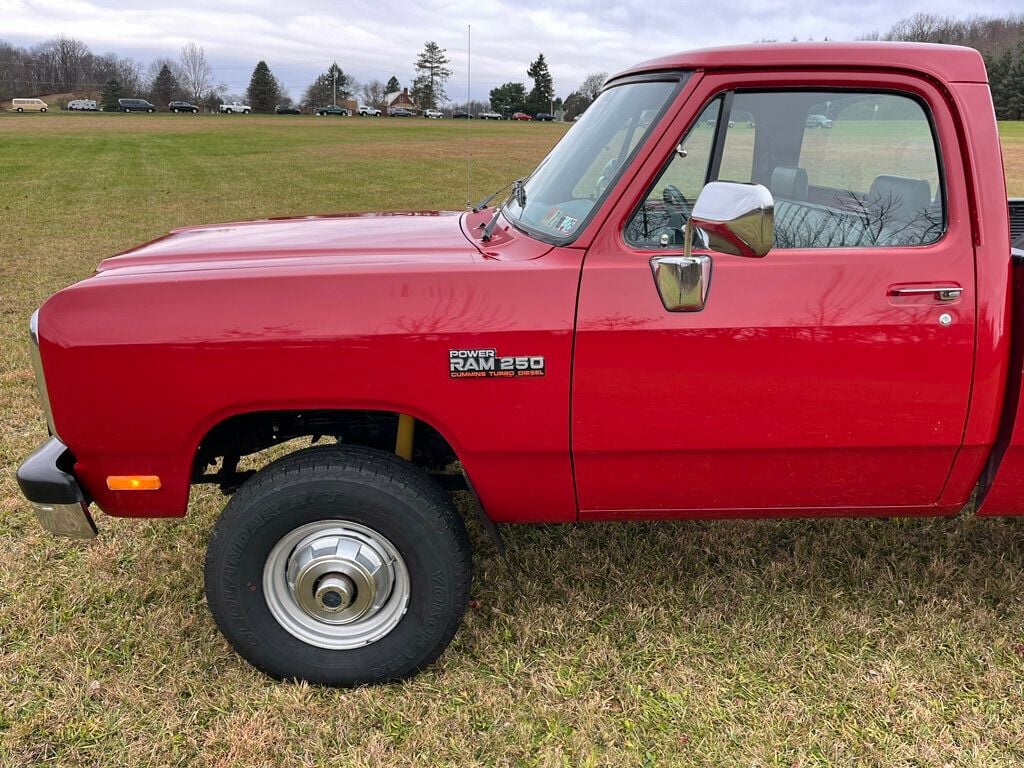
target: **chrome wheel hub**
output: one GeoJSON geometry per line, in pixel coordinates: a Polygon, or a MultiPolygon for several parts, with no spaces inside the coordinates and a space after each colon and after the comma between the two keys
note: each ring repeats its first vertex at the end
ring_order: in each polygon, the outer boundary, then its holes
{"type": "Polygon", "coordinates": [[[302,526],[285,535],[272,549],[264,566],[263,585],[268,608],[282,627],[296,638],[319,647],[338,650],[357,648],[378,640],[393,630],[407,610],[410,591],[408,569],[394,545],[379,533],[363,525],[339,520],[324,520],[302,526]]]}

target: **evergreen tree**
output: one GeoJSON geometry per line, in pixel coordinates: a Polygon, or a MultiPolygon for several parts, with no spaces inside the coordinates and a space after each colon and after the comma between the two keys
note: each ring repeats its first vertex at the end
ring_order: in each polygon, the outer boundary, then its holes
{"type": "Polygon", "coordinates": [[[265,61],[259,61],[254,70],[246,94],[247,103],[255,113],[272,113],[281,96],[281,88],[265,61]]]}
{"type": "Polygon", "coordinates": [[[452,74],[452,70],[448,66],[451,62],[444,49],[440,48],[436,42],[428,41],[414,64],[414,68],[417,74],[413,82],[412,93],[413,99],[420,109],[436,109],[438,105],[446,100],[447,96],[445,89],[446,82],[452,74]]]}
{"type": "Polygon", "coordinates": [[[384,89],[385,94],[396,92],[401,90],[401,85],[399,81],[396,76],[391,76],[384,89]]]}
{"type": "Polygon", "coordinates": [[[179,94],[181,89],[177,80],[168,65],[164,64],[152,82],[150,91],[150,95],[153,102],[159,106],[167,107],[168,103],[176,98],[179,94]]]}
{"type": "Polygon", "coordinates": [[[1004,87],[1005,115],[1000,116],[1004,119],[1015,120],[1024,120],[1024,39],[1018,48],[1015,61],[1008,67],[1007,74],[1004,80],[1004,87]]]}
{"type": "Polygon", "coordinates": [[[554,95],[553,80],[544,56],[541,52],[535,61],[529,66],[527,74],[534,81],[534,86],[527,99],[527,110],[534,114],[538,112],[548,112],[554,95]]]}
{"type": "Polygon", "coordinates": [[[125,97],[124,89],[116,79],[109,79],[103,87],[101,98],[101,108],[105,111],[119,111],[118,99],[125,97]]]}
{"type": "Polygon", "coordinates": [[[523,83],[510,82],[490,90],[490,108],[506,117],[517,111],[525,111],[527,99],[526,89],[523,83]]]}
{"type": "Polygon", "coordinates": [[[303,97],[303,103],[313,108],[329,105],[335,103],[335,99],[344,100],[351,97],[354,83],[351,77],[343,72],[339,65],[335,62],[323,73],[316,78],[313,83],[308,86],[303,97]],[[333,90],[337,85],[337,93],[333,90]]]}
{"type": "Polygon", "coordinates": [[[1011,78],[1014,61],[1011,50],[1007,49],[1001,55],[990,55],[985,57],[990,87],[996,113],[999,119],[1009,119],[1011,91],[1012,87],[1011,78]]]}

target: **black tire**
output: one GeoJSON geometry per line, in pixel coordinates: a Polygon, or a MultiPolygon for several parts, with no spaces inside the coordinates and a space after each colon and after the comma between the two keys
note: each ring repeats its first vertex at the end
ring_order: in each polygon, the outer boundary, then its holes
{"type": "Polygon", "coordinates": [[[131,109],[129,108],[124,108],[123,111],[125,113],[130,113],[131,111],[131,109]]]}
{"type": "Polygon", "coordinates": [[[305,680],[313,684],[344,687],[391,682],[414,675],[437,659],[453,638],[467,606],[472,574],[471,549],[464,526],[449,496],[421,469],[388,453],[364,447],[334,446],[308,448],[278,459],[245,482],[228,503],[212,530],[205,560],[206,595],[213,618],[228,641],[252,665],[274,678],[305,680]],[[264,584],[264,568],[276,544],[298,528],[326,520],[340,520],[361,525],[387,540],[397,550],[408,572],[408,607],[388,633],[368,644],[348,650],[327,649],[300,639],[282,625],[269,609],[264,584]]]}
{"type": "Polygon", "coordinates": [[[19,107],[16,110],[17,113],[23,113],[23,108],[19,107]]]}
{"type": "Polygon", "coordinates": [[[146,109],[147,113],[154,113],[155,111],[154,109],[150,108],[146,109]]]}
{"type": "Polygon", "coordinates": [[[44,107],[40,109],[41,114],[42,113],[46,113],[47,112],[47,108],[44,107]]]}
{"type": "Polygon", "coordinates": [[[194,108],[191,110],[193,114],[198,114],[198,108],[194,108]]]}

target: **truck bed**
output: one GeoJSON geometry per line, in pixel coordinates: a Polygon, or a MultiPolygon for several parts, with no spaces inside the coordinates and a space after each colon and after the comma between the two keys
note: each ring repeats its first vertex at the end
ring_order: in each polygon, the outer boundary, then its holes
{"type": "Polygon", "coordinates": [[[1011,198],[1009,202],[1011,241],[1016,248],[1024,248],[1024,198],[1011,198]]]}

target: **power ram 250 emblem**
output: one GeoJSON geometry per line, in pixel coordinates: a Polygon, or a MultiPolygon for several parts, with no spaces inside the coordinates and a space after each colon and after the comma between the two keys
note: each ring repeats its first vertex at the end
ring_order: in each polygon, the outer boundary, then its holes
{"type": "Polygon", "coordinates": [[[498,356],[495,349],[452,349],[450,353],[450,378],[501,378],[536,377],[545,375],[545,358],[541,356],[498,356]]]}

